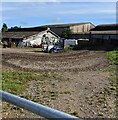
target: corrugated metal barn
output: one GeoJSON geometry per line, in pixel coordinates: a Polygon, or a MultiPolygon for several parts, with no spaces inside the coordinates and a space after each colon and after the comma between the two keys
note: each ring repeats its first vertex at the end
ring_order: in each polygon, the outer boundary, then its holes
{"type": "Polygon", "coordinates": [[[40,47],[42,43],[42,39],[56,40],[60,39],[60,37],[52,31],[49,29],[34,29],[30,28],[32,29],[28,28],[20,28],[16,30],[13,30],[11,29],[6,32],[3,32],[2,35],[2,41],[3,43],[6,42],[9,44],[9,47],[11,46],[10,44],[14,43],[15,45],[16,43],[16,48],[19,44],[23,43],[23,45],[28,46],[36,47],[40,47]]]}
{"type": "Polygon", "coordinates": [[[90,38],[92,43],[101,44],[115,44],[113,45],[117,44],[118,46],[118,24],[108,24],[104,25],[99,25],[94,28],[90,30],[90,38]]]}
{"type": "Polygon", "coordinates": [[[66,28],[70,29],[73,34],[79,34],[89,32],[89,30],[95,27],[92,23],[88,22],[84,23],[78,23],[64,24],[50,25],[40,26],[43,27],[48,27],[54,32],[60,36],[61,36],[64,29],[66,28]]]}

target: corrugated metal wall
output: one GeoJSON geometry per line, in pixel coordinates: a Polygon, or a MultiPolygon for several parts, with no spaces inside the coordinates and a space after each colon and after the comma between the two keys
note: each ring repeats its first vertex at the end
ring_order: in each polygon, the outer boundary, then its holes
{"type": "Polygon", "coordinates": [[[90,23],[85,23],[87,24],[80,24],[76,25],[78,24],[74,25],[64,26],[60,27],[62,26],[58,27],[50,27],[50,29],[60,36],[61,36],[62,33],[65,28],[69,28],[72,32],[72,33],[77,34],[78,33],[89,32],[89,30],[95,27],[95,26],[90,23]]]}
{"type": "Polygon", "coordinates": [[[71,31],[76,34],[77,33],[87,32],[91,29],[94,28],[94,25],[93,25],[89,23],[85,24],[77,25],[70,26],[71,31]]]}

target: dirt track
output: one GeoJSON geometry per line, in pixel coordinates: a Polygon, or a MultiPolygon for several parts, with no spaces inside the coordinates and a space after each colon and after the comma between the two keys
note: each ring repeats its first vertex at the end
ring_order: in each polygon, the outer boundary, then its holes
{"type": "MultiPolygon", "coordinates": [[[[45,80],[43,84],[41,84],[37,81],[33,81],[27,84],[29,84],[29,88],[27,88],[26,92],[25,90],[23,95],[26,94],[30,95],[32,99],[36,97],[36,96],[40,96],[39,102],[40,101],[44,102],[42,103],[44,104],[48,104],[48,106],[64,111],[68,113],[72,113],[78,116],[83,118],[83,117],[87,118],[106,117],[106,118],[115,116],[115,107],[113,98],[111,96],[107,96],[107,99],[104,90],[110,86],[110,82],[108,81],[108,77],[112,74],[107,71],[101,71],[101,70],[110,65],[106,57],[106,52],[104,51],[90,51],[86,50],[78,51],[73,51],[64,53],[48,54],[43,53],[29,50],[18,50],[14,52],[14,50],[10,49],[10,51],[6,49],[4,49],[2,53],[3,54],[2,59],[2,61],[3,67],[7,67],[10,69],[18,69],[24,71],[33,71],[40,72],[57,73],[62,76],[63,76],[64,80],[60,81],[61,80],[56,80],[54,79],[50,81],[46,81],[45,80]],[[54,99],[44,97],[48,92],[52,90],[53,88],[53,91],[58,92],[58,96],[54,99]]],[[[25,111],[21,112],[23,113],[18,115],[19,111],[15,111],[14,113],[9,112],[9,116],[16,116],[23,117],[22,115],[26,115],[24,116],[31,117],[36,116],[25,111]]],[[[13,109],[10,111],[14,111],[13,109]]],[[[7,116],[5,114],[5,113],[3,115],[7,116]]]]}
{"type": "Polygon", "coordinates": [[[104,52],[90,51],[73,51],[75,52],[62,53],[47,55],[40,55],[25,53],[4,53],[3,51],[3,65],[9,66],[18,69],[20,69],[28,71],[28,70],[39,71],[66,71],[73,72],[93,70],[97,68],[104,67],[108,65],[108,61],[106,61],[106,57],[102,55],[106,54],[104,52]]]}

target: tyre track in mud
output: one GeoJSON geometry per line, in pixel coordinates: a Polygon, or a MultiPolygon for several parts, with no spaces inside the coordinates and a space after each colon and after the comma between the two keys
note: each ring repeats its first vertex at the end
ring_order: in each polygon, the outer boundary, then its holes
{"type": "Polygon", "coordinates": [[[33,54],[35,55],[24,53],[26,54],[22,53],[3,53],[2,55],[4,59],[12,59],[10,58],[18,59],[16,58],[20,59],[18,58],[22,59],[26,59],[39,60],[45,60],[46,61],[50,59],[54,60],[67,59],[65,58],[73,59],[73,58],[78,56],[79,55],[85,55],[89,52],[88,51],[84,51],[84,52],[73,53],[71,52],[66,54],[62,54],[62,53],[58,55],[57,53],[57,55],[53,54],[49,55],[37,55],[33,54]]]}
{"type": "MultiPolygon", "coordinates": [[[[109,82],[108,82],[107,78],[110,74],[109,73],[97,70],[97,69],[101,69],[106,67],[110,65],[106,57],[106,52],[102,51],[77,51],[61,53],[53,54],[34,54],[19,52],[21,53],[9,53],[9,51],[5,52],[7,53],[3,52],[3,60],[2,58],[3,67],[6,66],[6,68],[10,68],[28,72],[31,71],[35,72],[39,72],[48,73],[48,72],[57,73],[63,76],[63,80],[57,80],[56,82],[55,78],[50,79],[52,80],[43,81],[42,85],[40,81],[32,81],[28,83],[28,87],[26,91],[23,91],[23,92],[22,96],[28,96],[29,94],[29,99],[36,98],[36,96],[38,101],[39,99],[37,96],[43,95],[40,98],[40,100],[45,101],[47,101],[43,103],[47,103],[50,107],[54,107],[53,106],[57,109],[64,111],[70,114],[74,112],[78,113],[81,118],[84,117],[88,118],[91,117],[99,117],[99,114],[102,113],[103,117],[110,116],[108,115],[113,116],[113,109],[114,107],[110,104],[113,98],[105,98],[108,100],[98,106],[99,99],[104,98],[104,95],[105,94],[101,95],[101,92],[105,92],[103,90],[109,86],[109,82]],[[55,96],[55,100],[50,98],[49,90],[53,90],[56,94],[56,91],[58,91],[58,96],[55,96]],[[48,99],[45,99],[45,95],[47,96],[48,94],[48,99]],[[104,110],[104,106],[106,107],[104,110]]],[[[22,114],[19,111],[15,111],[15,112],[11,109],[10,113],[14,118],[14,113],[18,114],[15,116],[23,116],[23,114],[29,118],[32,117],[30,118],[37,117],[34,115],[30,115],[32,114],[25,111],[22,112],[22,114]]]]}
{"type": "Polygon", "coordinates": [[[72,72],[85,71],[89,71],[96,70],[96,68],[99,68],[104,67],[108,65],[108,61],[103,57],[104,52],[88,51],[74,51],[74,53],[70,52],[66,53],[52,54],[50,56],[48,55],[39,55],[33,54],[35,55],[30,54],[18,53],[3,53],[2,62],[2,64],[9,67],[14,69],[18,69],[24,71],[44,72],[51,71],[58,71],[72,72]],[[82,64],[86,63],[85,64],[85,65],[82,64]],[[21,62],[16,62],[19,61],[21,62]],[[88,64],[87,62],[88,60],[88,64]]]}

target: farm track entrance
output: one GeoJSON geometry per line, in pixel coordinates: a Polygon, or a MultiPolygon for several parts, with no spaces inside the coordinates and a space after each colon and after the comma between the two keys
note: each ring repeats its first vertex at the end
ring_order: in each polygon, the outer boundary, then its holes
{"type": "MultiPolygon", "coordinates": [[[[114,100],[114,96],[107,96],[104,90],[110,88],[110,83],[108,79],[111,74],[109,71],[102,71],[111,65],[107,59],[106,55],[106,51],[91,51],[87,50],[75,51],[71,51],[63,53],[58,53],[50,54],[38,52],[34,52],[34,49],[30,50],[18,49],[3,49],[2,56],[2,60],[1,58],[3,70],[4,72],[7,68],[8,71],[14,70],[18,70],[22,72],[36,72],[36,74],[49,75],[50,78],[46,77],[43,81],[38,78],[38,81],[33,80],[28,82],[26,89],[21,92],[20,96],[28,97],[31,101],[32,99],[52,107],[70,114],[72,113],[78,115],[82,118],[92,118],[90,117],[96,118],[105,117],[105,118],[109,117],[113,118],[115,115],[114,107],[115,109],[114,100]]],[[[19,110],[19,109],[13,106],[8,105],[8,109],[3,113],[3,117],[9,118],[10,117],[23,118],[24,116],[28,118],[37,118],[40,116],[36,116],[28,112],[23,110],[19,110]]]]}
{"type": "Polygon", "coordinates": [[[66,71],[66,72],[70,71],[74,72],[81,71],[88,71],[95,70],[97,68],[104,67],[108,65],[108,60],[107,62],[104,56],[103,58],[103,54],[105,54],[105,52],[91,51],[73,51],[75,52],[60,53],[56,54],[52,54],[45,56],[47,55],[40,55],[24,53],[3,53],[2,58],[2,64],[6,66],[11,67],[15,69],[19,69],[25,71],[43,71],[66,71]],[[96,61],[93,60],[96,59],[96,61]]]}

